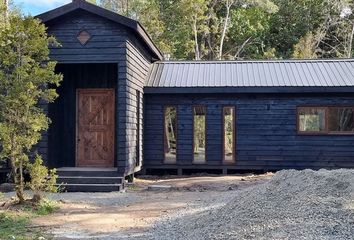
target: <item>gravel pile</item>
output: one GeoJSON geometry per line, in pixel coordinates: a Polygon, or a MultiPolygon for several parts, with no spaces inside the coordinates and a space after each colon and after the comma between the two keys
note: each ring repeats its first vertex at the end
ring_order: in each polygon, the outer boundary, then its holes
{"type": "Polygon", "coordinates": [[[217,206],[218,202],[213,207],[205,206],[199,209],[186,209],[166,218],[163,222],[155,226],[146,238],[151,239],[239,239],[322,239],[354,239],[354,170],[322,170],[318,171],[306,170],[301,171],[291,170],[277,172],[271,180],[266,183],[235,192],[225,204],[217,206]]]}

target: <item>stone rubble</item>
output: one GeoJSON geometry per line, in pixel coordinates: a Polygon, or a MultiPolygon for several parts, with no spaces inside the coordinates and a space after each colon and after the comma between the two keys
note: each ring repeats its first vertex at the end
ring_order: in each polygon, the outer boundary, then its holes
{"type": "Polygon", "coordinates": [[[232,194],[221,195],[219,199],[212,204],[206,201],[197,208],[192,206],[168,216],[154,226],[143,239],[187,239],[191,240],[212,239],[235,239],[239,240],[254,239],[264,240],[289,239],[299,240],[304,239],[339,240],[354,239],[354,170],[345,169],[337,170],[321,170],[317,171],[309,170],[285,170],[277,172],[270,181],[243,190],[231,192],[232,194]]]}

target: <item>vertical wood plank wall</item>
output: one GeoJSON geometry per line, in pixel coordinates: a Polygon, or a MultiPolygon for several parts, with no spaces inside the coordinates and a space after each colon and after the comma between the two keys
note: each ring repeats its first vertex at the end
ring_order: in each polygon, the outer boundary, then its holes
{"type": "Polygon", "coordinates": [[[48,148],[49,165],[56,167],[75,167],[76,139],[76,90],[79,88],[116,88],[117,70],[117,64],[58,64],[56,71],[64,74],[64,79],[61,85],[58,89],[59,97],[55,102],[49,105],[49,116],[52,120],[48,133],[48,148]]]}
{"type": "Polygon", "coordinates": [[[291,95],[283,94],[270,94],[266,95],[258,94],[241,95],[221,94],[214,95],[196,94],[191,95],[187,94],[146,94],[145,96],[144,163],[145,168],[164,168],[184,167],[200,169],[205,168],[213,168],[217,169],[227,167],[231,169],[248,170],[273,170],[291,168],[301,169],[306,168],[329,168],[354,167],[354,135],[336,135],[308,136],[298,135],[296,129],[296,106],[301,105],[354,105],[354,96],[336,95],[295,94],[291,95]],[[193,135],[192,130],[193,118],[192,105],[204,105],[208,108],[206,125],[207,137],[207,163],[203,165],[192,165],[192,158],[193,135]],[[176,165],[163,164],[163,110],[165,105],[172,106],[177,106],[178,118],[177,161],[176,165]],[[225,165],[222,162],[222,106],[236,106],[236,163],[225,165]]]}

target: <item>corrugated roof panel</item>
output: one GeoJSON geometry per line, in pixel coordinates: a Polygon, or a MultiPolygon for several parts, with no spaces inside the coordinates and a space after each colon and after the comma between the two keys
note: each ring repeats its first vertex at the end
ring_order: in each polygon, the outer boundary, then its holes
{"type": "Polygon", "coordinates": [[[331,85],[336,85],[341,83],[343,78],[342,74],[341,76],[341,71],[337,71],[339,70],[334,66],[331,64],[326,64],[326,66],[327,70],[331,73],[332,77],[331,79],[333,84],[331,85]]]}
{"type": "Polygon", "coordinates": [[[347,64],[344,64],[340,65],[340,70],[344,73],[345,77],[345,79],[342,79],[342,84],[348,85],[347,84],[346,78],[347,79],[353,78],[353,76],[348,69],[348,68],[347,64]]]}
{"type": "Polygon", "coordinates": [[[314,70],[320,81],[323,86],[330,86],[328,81],[327,80],[324,76],[322,72],[323,71],[322,66],[322,64],[318,62],[314,64],[314,70]]]}
{"type": "Polygon", "coordinates": [[[322,76],[326,81],[328,86],[336,86],[339,82],[336,76],[335,75],[327,65],[328,64],[322,63],[321,62],[322,69],[321,67],[322,76]]]}
{"type": "Polygon", "coordinates": [[[272,61],[218,61],[204,62],[200,61],[178,62],[157,62],[152,65],[146,83],[146,87],[245,87],[331,87],[354,86],[354,59],[338,59],[336,60],[294,60],[272,61]]]}

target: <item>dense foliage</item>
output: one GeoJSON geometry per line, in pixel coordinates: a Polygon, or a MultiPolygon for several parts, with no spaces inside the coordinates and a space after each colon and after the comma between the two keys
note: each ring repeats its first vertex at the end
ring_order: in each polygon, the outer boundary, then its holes
{"type": "Polygon", "coordinates": [[[168,0],[89,0],[92,2],[123,15],[139,20],[145,27],[152,38],[166,56],[170,56],[171,59],[200,59],[204,60],[221,59],[261,59],[284,58],[323,58],[352,57],[353,52],[354,18],[352,11],[354,4],[352,0],[168,0]]]}
{"type": "MultiPolygon", "coordinates": [[[[34,191],[38,201],[40,194],[36,194],[45,189],[44,185],[53,184],[54,179],[48,181],[46,178],[49,173],[47,168],[43,167],[40,156],[37,156],[35,162],[31,164],[31,155],[33,152],[33,148],[39,141],[42,135],[42,131],[46,130],[50,122],[44,111],[40,106],[40,102],[52,102],[57,96],[56,91],[49,86],[57,86],[61,80],[61,76],[56,74],[54,70],[56,63],[49,60],[49,51],[48,46],[51,44],[56,44],[55,39],[47,36],[45,27],[40,21],[30,17],[24,17],[18,14],[12,14],[9,16],[3,14],[5,20],[1,21],[0,30],[0,147],[0,160],[8,160],[12,169],[12,175],[16,188],[17,196],[20,202],[25,201],[24,190],[26,184],[24,175],[27,168],[32,179],[28,184],[34,191]]],[[[55,172],[50,173],[54,176],[55,172]]]]}

